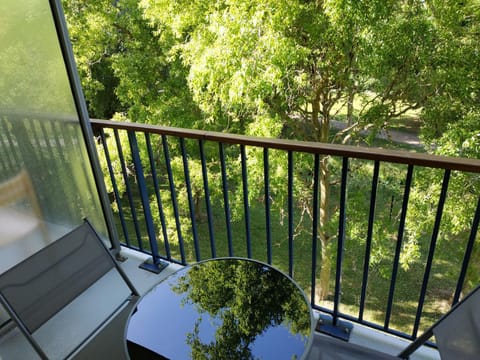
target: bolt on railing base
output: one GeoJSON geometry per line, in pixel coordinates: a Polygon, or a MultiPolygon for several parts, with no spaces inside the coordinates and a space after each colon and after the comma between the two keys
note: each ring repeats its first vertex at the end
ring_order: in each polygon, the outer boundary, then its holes
{"type": "Polygon", "coordinates": [[[139,268],[158,274],[164,270],[169,264],[168,262],[160,260],[154,263],[151,259],[146,260],[146,261],[139,265],[139,268]]]}
{"type": "Polygon", "coordinates": [[[353,327],[353,324],[342,320],[338,320],[335,326],[331,315],[320,314],[316,327],[316,331],[326,334],[331,336],[348,342],[349,340],[351,331],[353,327]]]}

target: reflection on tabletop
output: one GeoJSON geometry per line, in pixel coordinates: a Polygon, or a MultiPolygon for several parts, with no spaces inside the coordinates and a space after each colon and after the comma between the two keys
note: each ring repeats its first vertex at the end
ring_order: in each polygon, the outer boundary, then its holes
{"type": "Polygon", "coordinates": [[[181,270],[166,279],[144,297],[133,314],[128,325],[127,336],[128,341],[147,348],[169,359],[199,359],[203,358],[228,359],[292,359],[300,358],[309,345],[312,326],[311,311],[303,293],[294,282],[285,275],[269,266],[253,261],[241,259],[218,259],[199,263],[181,270]]]}

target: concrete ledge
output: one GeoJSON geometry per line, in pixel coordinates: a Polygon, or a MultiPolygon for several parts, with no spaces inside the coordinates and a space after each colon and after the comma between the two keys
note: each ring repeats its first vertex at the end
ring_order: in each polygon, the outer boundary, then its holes
{"type": "MultiPolygon", "coordinates": [[[[355,324],[350,335],[350,342],[356,344],[371,348],[392,355],[397,355],[410,344],[410,341],[366,327],[359,324],[355,324]]],[[[440,356],[437,350],[433,348],[425,346],[422,346],[415,352],[410,357],[411,360],[440,360],[440,356]]]]}

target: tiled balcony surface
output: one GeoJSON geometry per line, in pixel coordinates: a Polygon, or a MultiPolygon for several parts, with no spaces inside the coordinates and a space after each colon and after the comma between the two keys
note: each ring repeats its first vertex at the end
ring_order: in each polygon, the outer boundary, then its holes
{"type": "MultiPolygon", "coordinates": [[[[128,307],[119,314],[84,348],[74,358],[88,360],[103,359],[126,359],[123,340],[124,325],[132,307],[128,307]]],[[[171,264],[158,275],[141,269],[137,266],[149,256],[130,250],[126,249],[122,252],[129,258],[121,265],[140,293],[143,294],[168,275],[180,268],[179,264],[171,264]]],[[[354,325],[350,338],[350,342],[390,354],[397,354],[408,342],[358,325],[354,325]]],[[[345,351],[335,349],[332,353],[333,345],[338,340],[316,333],[309,359],[368,359],[369,355],[358,348],[354,358],[345,351]]],[[[4,336],[0,342],[0,360],[17,359],[37,359],[36,355],[16,329],[4,336]]],[[[438,351],[428,348],[421,348],[410,358],[421,360],[439,359],[438,351]]],[[[174,324],[159,324],[159,326],[174,326],[174,324]]],[[[76,322],[80,319],[70,319],[76,322]]]]}

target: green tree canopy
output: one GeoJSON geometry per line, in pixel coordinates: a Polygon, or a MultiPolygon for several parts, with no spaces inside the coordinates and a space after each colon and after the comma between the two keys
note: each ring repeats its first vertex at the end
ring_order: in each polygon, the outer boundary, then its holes
{"type": "MultiPolygon", "coordinates": [[[[480,10],[478,0],[455,1],[427,0],[321,0],[311,1],[289,0],[229,0],[207,1],[126,0],[89,2],[85,0],[64,0],[75,50],[91,111],[96,116],[110,116],[116,113],[133,121],[265,136],[320,141],[350,141],[363,130],[368,129],[372,137],[382,128],[388,128],[397,118],[410,110],[417,110],[422,124],[422,136],[430,151],[455,156],[479,157],[480,46],[478,41],[480,10]],[[331,121],[342,107],[348,107],[348,128],[336,133],[331,127],[331,121]]],[[[319,237],[324,253],[320,288],[328,289],[330,248],[335,238],[335,207],[329,199],[335,190],[333,159],[321,158],[320,175],[320,206],[319,237]]],[[[270,160],[273,206],[285,208],[285,158],[282,154],[270,160]]],[[[295,172],[296,190],[302,200],[296,204],[302,214],[313,214],[307,192],[311,190],[311,177],[295,172]]],[[[262,183],[262,152],[254,149],[248,151],[250,182],[262,183]]],[[[242,204],[241,173],[239,165],[229,169],[229,184],[236,197],[231,211],[242,204]]],[[[419,180],[419,202],[427,194],[436,194],[441,176],[436,181],[419,180]]],[[[218,154],[208,157],[208,171],[212,179],[219,179],[218,154]]],[[[452,197],[460,199],[476,179],[467,175],[452,197]]],[[[175,174],[181,174],[184,165],[174,144],[171,156],[175,174]]],[[[203,179],[197,172],[192,184],[199,204],[202,196],[203,179]]],[[[240,156],[237,148],[226,153],[232,164],[240,164],[240,156]]],[[[411,214],[424,215],[421,224],[431,224],[431,212],[422,212],[420,207],[411,214]]],[[[261,198],[261,186],[250,187],[249,200],[261,198]]],[[[468,214],[449,214],[464,219],[461,224],[468,224],[468,214]]],[[[219,205],[223,201],[219,192],[210,194],[219,205]]],[[[201,169],[197,160],[189,159],[190,167],[201,169]]],[[[306,157],[298,161],[311,166],[313,159],[306,157]]],[[[469,199],[474,205],[477,192],[473,191],[469,199]]],[[[418,253],[416,245],[412,243],[410,254],[418,253]]],[[[198,154],[196,144],[188,148],[198,154]]]]}
{"type": "Polygon", "coordinates": [[[308,306],[303,295],[292,281],[279,272],[259,263],[243,260],[234,259],[226,261],[212,261],[193,266],[186,274],[180,277],[172,290],[179,294],[184,294],[184,302],[195,306],[200,314],[207,313],[212,317],[220,320],[220,326],[216,329],[215,340],[206,344],[202,342],[199,332],[201,317],[187,340],[192,349],[192,358],[199,359],[253,359],[252,346],[257,337],[266,332],[272,327],[281,326],[285,327],[294,335],[300,335],[302,341],[307,341],[311,330],[311,321],[308,306]]]}

